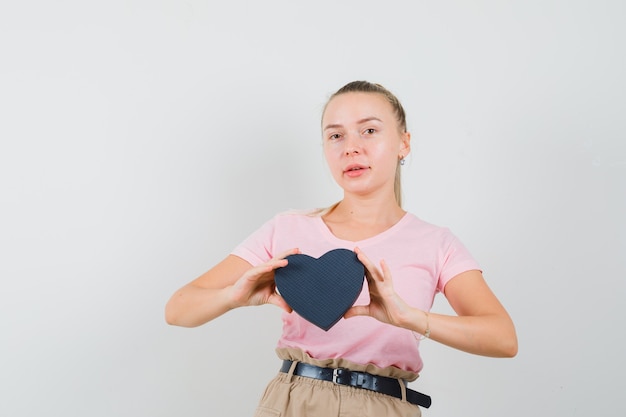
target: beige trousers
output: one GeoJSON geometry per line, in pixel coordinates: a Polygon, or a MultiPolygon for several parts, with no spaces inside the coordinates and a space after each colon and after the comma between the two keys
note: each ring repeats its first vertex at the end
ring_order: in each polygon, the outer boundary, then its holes
{"type": "MultiPolygon", "coordinates": [[[[333,382],[292,375],[295,364],[289,373],[279,373],[268,385],[256,410],[255,417],[397,417],[421,417],[421,411],[419,407],[400,399],[364,389],[334,384],[333,382]]],[[[301,359],[283,357],[282,359],[300,360],[301,359]]]]}

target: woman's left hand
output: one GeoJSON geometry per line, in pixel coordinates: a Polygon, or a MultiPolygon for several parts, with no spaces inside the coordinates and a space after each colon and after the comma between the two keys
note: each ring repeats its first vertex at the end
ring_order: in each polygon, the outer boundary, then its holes
{"type": "Polygon", "coordinates": [[[398,326],[405,322],[411,308],[409,305],[404,302],[394,289],[391,274],[389,268],[384,260],[381,260],[379,270],[367,257],[359,248],[354,248],[358,258],[365,267],[365,274],[368,284],[370,296],[370,301],[369,305],[352,306],[343,317],[347,318],[358,316],[370,316],[382,322],[398,326]]]}
{"type": "Polygon", "coordinates": [[[369,286],[370,304],[351,307],[343,317],[347,318],[358,316],[370,316],[382,322],[408,329],[421,334],[428,331],[430,338],[454,348],[479,355],[498,357],[511,357],[517,355],[517,339],[514,326],[506,311],[493,294],[485,282],[480,271],[470,270],[459,274],[449,281],[445,289],[445,295],[458,316],[431,314],[408,305],[394,289],[390,271],[385,261],[381,260],[379,269],[370,261],[360,249],[356,247],[355,252],[365,267],[365,275],[369,286]]]}

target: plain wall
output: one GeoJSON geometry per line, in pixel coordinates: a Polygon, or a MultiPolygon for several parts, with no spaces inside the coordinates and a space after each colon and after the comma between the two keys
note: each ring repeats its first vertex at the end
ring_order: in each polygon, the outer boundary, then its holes
{"type": "MultiPolygon", "coordinates": [[[[328,95],[347,82],[360,78],[381,83],[397,94],[406,107],[414,148],[403,169],[405,208],[427,221],[452,228],[483,266],[485,278],[516,321],[520,351],[514,360],[472,356],[426,340],[423,344],[424,371],[413,387],[433,396],[433,405],[424,416],[622,416],[620,376],[626,371],[623,338],[626,265],[626,57],[626,4],[622,1],[313,1],[105,1],[31,1],[0,3],[0,416],[251,416],[263,389],[280,365],[273,350],[280,331],[279,310],[270,306],[240,309],[196,329],[166,326],[163,307],[173,291],[204,272],[277,211],[330,205],[342,196],[325,167],[320,144],[320,114],[328,95]]],[[[439,297],[434,311],[450,311],[443,297],[439,297]]]]}

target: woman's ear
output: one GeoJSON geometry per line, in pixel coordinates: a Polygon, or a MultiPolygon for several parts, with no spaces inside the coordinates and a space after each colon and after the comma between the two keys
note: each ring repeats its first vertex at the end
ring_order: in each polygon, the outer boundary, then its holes
{"type": "Polygon", "coordinates": [[[401,154],[405,157],[410,153],[411,148],[410,144],[411,136],[410,132],[403,132],[401,136],[401,145],[400,150],[401,154]]]}

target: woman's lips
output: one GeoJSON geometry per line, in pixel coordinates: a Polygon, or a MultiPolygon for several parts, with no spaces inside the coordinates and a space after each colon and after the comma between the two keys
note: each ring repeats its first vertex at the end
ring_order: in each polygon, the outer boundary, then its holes
{"type": "Polygon", "coordinates": [[[369,167],[361,165],[352,165],[347,167],[344,171],[344,175],[345,175],[352,178],[361,176],[362,175],[369,169],[369,167]]]}

